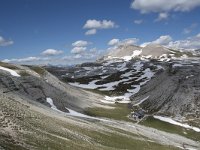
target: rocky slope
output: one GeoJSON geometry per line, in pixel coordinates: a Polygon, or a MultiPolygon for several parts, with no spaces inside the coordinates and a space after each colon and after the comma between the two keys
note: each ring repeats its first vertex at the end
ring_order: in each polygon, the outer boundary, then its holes
{"type": "MultiPolygon", "coordinates": [[[[157,149],[161,150],[169,149],[190,148],[197,149],[200,147],[199,138],[199,133],[191,129],[185,130],[172,126],[177,130],[164,131],[160,128],[151,126],[155,128],[146,127],[145,122],[141,126],[139,122],[133,121],[130,114],[138,108],[142,108],[149,112],[148,115],[155,113],[158,115],[164,114],[166,116],[173,115],[178,107],[182,107],[178,110],[178,115],[172,117],[187,116],[191,111],[199,109],[198,98],[198,80],[199,75],[198,70],[194,69],[200,66],[194,60],[189,60],[191,66],[191,61],[194,67],[185,66],[186,70],[177,70],[177,66],[182,67],[183,62],[172,61],[170,66],[169,62],[164,62],[137,58],[126,61],[122,59],[111,59],[101,62],[87,63],[73,67],[66,68],[58,67],[47,67],[43,68],[34,66],[23,66],[1,63],[0,64],[0,149],[101,149],[134,149],[157,149]],[[192,100],[188,100],[183,99],[186,95],[182,95],[186,91],[192,96],[192,100]],[[184,106],[194,103],[195,105],[185,107],[189,110],[182,114],[184,106]],[[193,78],[190,82],[183,79],[184,77],[188,79],[193,78]],[[160,91],[166,94],[167,98],[162,94],[158,95],[160,91]],[[162,85],[168,83],[170,84],[165,87],[162,85]],[[188,83],[192,84],[186,88],[188,83]],[[148,95],[148,99],[143,99],[148,95]],[[177,98],[181,95],[182,99],[177,98]],[[196,89],[192,91],[190,88],[196,89]],[[167,88],[168,86],[173,88],[167,88]]],[[[192,114],[194,121],[194,116],[199,112],[192,114]]]]}
{"type": "Polygon", "coordinates": [[[122,59],[126,61],[128,61],[134,58],[153,59],[157,59],[162,61],[164,60],[175,59],[183,57],[184,58],[191,57],[195,57],[200,54],[198,54],[198,50],[194,51],[183,51],[175,50],[156,44],[149,44],[144,47],[141,47],[133,45],[122,45],[116,48],[116,47],[107,54],[102,58],[97,61],[102,61],[116,59],[122,59]]]}
{"type": "Polygon", "coordinates": [[[141,47],[133,45],[120,45],[122,46],[117,46],[119,47],[115,48],[108,53],[108,54],[104,56],[104,59],[114,58],[118,58],[126,56],[131,56],[133,53],[133,51],[140,50],[141,48],[141,47]]]}
{"type": "Polygon", "coordinates": [[[166,65],[165,70],[161,71],[150,81],[140,90],[141,91],[132,97],[132,102],[133,104],[139,100],[147,97],[149,98],[143,102],[140,106],[149,112],[163,115],[167,116],[171,116],[177,119],[185,122],[189,121],[199,127],[200,98],[200,73],[199,68],[200,70],[200,65],[198,62],[194,62],[190,61],[185,63],[178,61],[179,62],[174,62],[166,65]]]}

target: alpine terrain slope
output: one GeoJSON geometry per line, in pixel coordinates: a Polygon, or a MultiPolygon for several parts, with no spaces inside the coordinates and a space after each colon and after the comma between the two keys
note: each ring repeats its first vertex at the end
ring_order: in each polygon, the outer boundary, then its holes
{"type": "Polygon", "coordinates": [[[141,47],[132,45],[121,45],[103,57],[94,62],[90,62],[68,67],[19,65],[0,62],[0,150],[25,149],[34,149],[41,150],[46,149],[65,150],[69,149],[82,150],[113,150],[118,149],[141,150],[174,150],[179,149],[196,150],[200,149],[200,56],[198,52],[192,51],[180,51],[171,49],[155,44],[150,44],[145,47],[141,47]]]}

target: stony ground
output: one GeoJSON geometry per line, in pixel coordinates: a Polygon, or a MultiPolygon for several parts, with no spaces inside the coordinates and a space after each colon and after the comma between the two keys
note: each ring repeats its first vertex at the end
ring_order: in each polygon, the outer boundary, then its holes
{"type": "MultiPolygon", "coordinates": [[[[0,149],[65,149],[116,149],[143,149],[162,150],[186,148],[193,148],[198,149],[200,145],[198,141],[173,133],[169,133],[159,130],[141,125],[130,120],[126,121],[118,118],[112,118],[113,114],[112,113],[109,120],[105,115],[104,118],[94,117],[87,117],[81,118],[70,115],[66,107],[77,111],[81,113],[88,109],[94,109],[98,108],[103,110],[99,113],[113,111],[115,115],[118,111],[128,115],[129,111],[119,105],[119,109],[116,110],[117,104],[105,104],[100,101],[103,96],[79,89],[62,82],[41,68],[36,67],[10,66],[6,63],[6,67],[11,68],[19,73],[22,77],[13,77],[7,72],[0,70],[0,142],[0,149]],[[52,109],[50,104],[46,100],[47,97],[52,98],[55,105],[61,112],[56,111],[52,109]]],[[[94,110],[89,112],[94,114],[94,110]]],[[[127,116],[122,117],[127,118],[127,116]]]]}

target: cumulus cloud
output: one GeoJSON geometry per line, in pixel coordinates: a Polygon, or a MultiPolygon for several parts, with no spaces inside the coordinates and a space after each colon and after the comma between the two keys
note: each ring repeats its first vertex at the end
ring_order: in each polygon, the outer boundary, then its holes
{"type": "Polygon", "coordinates": [[[88,49],[84,51],[81,53],[77,53],[73,55],[69,55],[62,58],[61,60],[65,61],[63,62],[69,61],[74,63],[74,64],[86,62],[95,60],[103,56],[104,52],[103,54],[104,51],[96,49],[97,48],[90,48],[92,49],[88,49]]]}
{"type": "Polygon", "coordinates": [[[145,13],[154,12],[158,13],[162,12],[179,11],[184,12],[189,11],[199,6],[200,6],[200,1],[198,0],[134,0],[131,4],[131,8],[138,10],[140,10],[141,13],[145,13]]]}
{"type": "Polygon", "coordinates": [[[87,46],[91,44],[92,43],[87,41],[81,40],[77,40],[79,41],[74,41],[76,42],[72,43],[72,47],[73,47],[71,51],[72,54],[80,54],[86,51],[87,50],[87,46]]]}
{"type": "Polygon", "coordinates": [[[2,37],[1,35],[0,38],[0,46],[8,46],[13,44],[14,42],[11,40],[7,40],[2,37]]]}
{"type": "Polygon", "coordinates": [[[118,39],[113,39],[109,41],[108,44],[110,46],[111,46],[119,44],[120,40],[118,39]]]}
{"type": "Polygon", "coordinates": [[[168,35],[163,35],[165,36],[160,36],[159,38],[152,42],[152,43],[156,44],[165,45],[170,44],[168,43],[172,41],[172,37],[168,35]]]}
{"type": "Polygon", "coordinates": [[[52,49],[48,49],[44,51],[41,53],[41,54],[45,56],[54,56],[59,55],[63,53],[63,51],[59,50],[52,49]]]}
{"type": "Polygon", "coordinates": [[[136,45],[138,43],[139,39],[135,38],[130,38],[121,40],[117,39],[113,39],[108,42],[108,45],[111,46],[127,45],[136,45]]]}
{"type": "Polygon", "coordinates": [[[163,45],[167,45],[172,41],[172,37],[168,35],[164,35],[162,36],[161,36],[157,39],[151,42],[146,42],[140,45],[142,47],[144,47],[149,44],[156,44],[163,45]]]}
{"type": "Polygon", "coordinates": [[[71,51],[71,53],[76,54],[82,53],[88,48],[84,47],[74,47],[71,51]]]}
{"type": "MultiPolygon", "coordinates": [[[[85,50],[87,48],[83,48],[84,50],[83,52],[79,53],[74,53],[70,55],[65,56],[51,57],[45,57],[44,55],[36,57],[30,57],[14,59],[7,59],[3,60],[4,62],[11,63],[23,64],[30,65],[68,65],[77,64],[90,61],[97,60],[95,59],[102,57],[104,53],[103,52],[105,51],[99,50],[96,48],[89,49],[85,50]]],[[[79,49],[81,49],[80,47],[79,49]]],[[[77,47],[76,48],[77,50],[77,47]]]]}
{"type": "Polygon", "coordinates": [[[119,45],[136,45],[138,43],[139,39],[135,38],[128,38],[130,39],[125,39],[119,42],[119,45]]]}
{"type": "Polygon", "coordinates": [[[134,0],[131,4],[131,8],[136,9],[134,10],[139,10],[142,14],[149,13],[157,13],[159,14],[157,19],[155,20],[158,21],[163,20],[168,18],[170,12],[186,12],[190,11],[195,8],[200,6],[200,0],[134,0]]]}
{"type": "Polygon", "coordinates": [[[116,23],[110,20],[101,20],[103,21],[99,20],[91,19],[89,21],[88,19],[83,27],[84,29],[88,29],[88,31],[86,31],[85,35],[93,35],[97,33],[97,30],[102,29],[109,29],[118,27],[118,25],[114,24],[116,23]]]}
{"type": "Polygon", "coordinates": [[[158,21],[165,20],[168,18],[168,13],[159,13],[158,18],[154,21],[158,21]]]}
{"type": "Polygon", "coordinates": [[[87,31],[86,30],[85,35],[93,35],[97,33],[97,30],[95,29],[91,29],[87,31]]]}
{"type": "Polygon", "coordinates": [[[165,46],[171,48],[176,49],[189,50],[193,50],[200,49],[200,33],[192,37],[189,37],[183,40],[179,40],[173,41],[171,36],[167,35],[161,36],[157,39],[151,42],[146,42],[140,45],[142,47],[144,47],[149,44],[157,44],[165,46]]]}
{"type": "Polygon", "coordinates": [[[134,23],[137,24],[142,24],[143,22],[143,20],[134,20],[134,23]]]}
{"type": "Polygon", "coordinates": [[[112,21],[110,20],[103,20],[103,21],[92,19],[94,20],[87,20],[83,28],[86,29],[105,29],[114,28],[118,26],[112,21]]]}
{"type": "Polygon", "coordinates": [[[91,43],[86,41],[81,40],[77,40],[79,41],[76,41],[73,43],[72,44],[73,47],[84,47],[89,45],[91,43]]]}
{"type": "Polygon", "coordinates": [[[198,34],[197,35],[192,37],[188,37],[187,39],[183,40],[171,41],[168,46],[172,48],[179,49],[186,49],[191,50],[200,49],[200,33],[198,34]]]}

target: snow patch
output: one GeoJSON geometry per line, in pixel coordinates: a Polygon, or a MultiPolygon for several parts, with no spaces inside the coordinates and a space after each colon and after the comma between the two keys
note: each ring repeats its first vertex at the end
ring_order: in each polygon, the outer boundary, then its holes
{"type": "Polygon", "coordinates": [[[75,111],[66,107],[65,107],[68,111],[69,109],[69,113],[68,113],[61,111],[58,109],[57,108],[54,104],[52,99],[50,98],[46,98],[46,101],[51,105],[51,109],[52,109],[60,113],[68,115],[77,117],[86,118],[98,120],[103,121],[108,121],[105,119],[103,119],[89,116],[75,111]]]}
{"type": "Polygon", "coordinates": [[[8,72],[13,76],[17,77],[21,77],[17,72],[11,69],[0,66],[0,70],[3,70],[8,72]]]}
{"type": "Polygon", "coordinates": [[[191,129],[197,132],[200,132],[200,128],[194,127],[187,124],[184,124],[176,121],[171,118],[167,117],[157,116],[153,116],[154,118],[162,121],[167,122],[171,124],[172,124],[183,127],[189,129],[191,129]]]}
{"type": "Polygon", "coordinates": [[[100,80],[94,80],[92,81],[87,84],[81,84],[77,82],[73,83],[69,83],[70,85],[82,88],[89,89],[94,89],[98,88],[98,84],[97,86],[95,83],[100,80]]]}
{"type": "Polygon", "coordinates": [[[141,104],[149,98],[149,96],[147,96],[147,97],[141,100],[137,103],[132,106],[137,106],[141,104]]]}
{"type": "Polygon", "coordinates": [[[61,113],[65,113],[61,111],[57,109],[57,108],[54,104],[52,99],[50,98],[46,98],[46,100],[50,105],[52,109],[61,113]]]}
{"type": "Polygon", "coordinates": [[[140,55],[142,52],[142,50],[136,50],[132,52],[134,53],[130,56],[125,56],[121,58],[125,60],[125,61],[129,61],[133,58],[135,58],[135,57],[140,55]]]}
{"type": "Polygon", "coordinates": [[[79,117],[86,118],[90,118],[94,119],[94,117],[89,116],[75,111],[66,107],[64,107],[68,110],[69,110],[68,116],[69,115],[79,117]]]}

